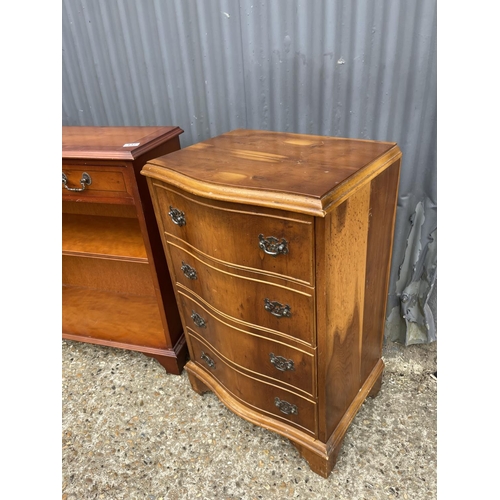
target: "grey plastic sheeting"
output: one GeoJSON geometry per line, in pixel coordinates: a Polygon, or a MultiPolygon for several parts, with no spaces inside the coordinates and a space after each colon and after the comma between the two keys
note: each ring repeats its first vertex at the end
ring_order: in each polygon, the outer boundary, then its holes
{"type": "Polygon", "coordinates": [[[62,125],[178,125],[185,131],[180,140],[183,147],[239,127],[398,142],[403,157],[387,312],[386,337],[409,344],[436,340],[435,312],[429,298],[435,284],[437,268],[436,237],[437,230],[436,197],[436,1],[403,2],[399,0],[317,1],[275,0],[271,1],[187,0],[62,0],[62,125]]]}

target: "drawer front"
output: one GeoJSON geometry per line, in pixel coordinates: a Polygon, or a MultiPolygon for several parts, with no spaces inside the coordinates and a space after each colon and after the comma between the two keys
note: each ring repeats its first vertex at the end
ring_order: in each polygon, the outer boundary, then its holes
{"type": "Polygon", "coordinates": [[[76,165],[62,164],[63,178],[66,177],[66,189],[64,181],[62,187],[62,196],[63,200],[72,201],[76,200],[93,202],[103,199],[116,199],[116,202],[133,202],[133,197],[132,190],[127,180],[125,167],[115,167],[88,165],[76,165]],[[80,181],[90,178],[90,183],[84,182],[80,181]],[[78,189],[79,191],[68,190],[67,188],[74,189],[78,189]]]}
{"type": "Polygon", "coordinates": [[[183,194],[178,194],[163,186],[156,183],[156,190],[164,229],[167,233],[185,241],[191,246],[205,254],[222,262],[281,276],[290,277],[310,285],[313,283],[313,256],[314,226],[312,217],[281,211],[265,210],[255,207],[218,202],[183,194]]]}
{"type": "Polygon", "coordinates": [[[216,317],[211,311],[181,292],[179,297],[183,314],[188,328],[209,343],[216,353],[222,357],[252,372],[259,378],[263,377],[274,380],[275,383],[288,385],[292,389],[297,388],[302,390],[310,396],[315,396],[314,385],[314,371],[315,361],[314,350],[310,353],[296,349],[289,345],[271,340],[265,337],[264,333],[259,335],[240,329],[216,317]]]}
{"type": "Polygon", "coordinates": [[[185,252],[174,245],[168,244],[178,288],[180,291],[183,286],[196,294],[215,309],[239,321],[255,325],[260,328],[266,328],[301,340],[309,344],[313,344],[314,312],[314,300],[313,296],[295,290],[232,274],[230,268],[220,269],[204,263],[192,254],[185,252]]]}
{"type": "Polygon", "coordinates": [[[207,371],[227,390],[242,402],[267,415],[315,436],[316,432],[316,403],[291,392],[280,388],[272,384],[265,383],[234,369],[225,363],[210,347],[193,336],[189,335],[190,352],[191,360],[207,371]]]}

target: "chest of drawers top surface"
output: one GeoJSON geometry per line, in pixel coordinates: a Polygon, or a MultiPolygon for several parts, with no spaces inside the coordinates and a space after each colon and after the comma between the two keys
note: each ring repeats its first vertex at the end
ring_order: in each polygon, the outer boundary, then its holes
{"type": "Polygon", "coordinates": [[[172,126],[154,127],[93,127],[70,126],[62,128],[62,159],[90,159],[113,160],[133,160],[158,145],[167,141],[171,138],[178,136],[183,131],[178,127],[172,126]]]}
{"type": "Polygon", "coordinates": [[[210,198],[258,205],[321,216],[358,184],[376,173],[401,152],[395,143],[253,130],[238,129],[188,147],[178,152],[149,161],[141,173],[158,179],[165,177],[171,183],[194,194],[210,198]]]}

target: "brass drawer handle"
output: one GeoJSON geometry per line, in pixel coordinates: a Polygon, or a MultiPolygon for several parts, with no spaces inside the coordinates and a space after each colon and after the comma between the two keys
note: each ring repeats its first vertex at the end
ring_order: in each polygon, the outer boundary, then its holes
{"type": "Polygon", "coordinates": [[[276,256],[280,254],[285,255],[289,253],[288,243],[283,237],[280,242],[280,240],[274,236],[270,236],[265,238],[263,234],[259,234],[259,247],[267,254],[272,256],[276,256]]]}
{"type": "Polygon", "coordinates": [[[191,318],[192,318],[194,323],[199,327],[206,328],[206,323],[204,319],[197,313],[193,310],[192,309],[192,313],[191,318]]]}
{"type": "Polygon", "coordinates": [[[205,361],[210,368],[214,368],[215,370],[215,362],[202,351],[201,352],[201,359],[205,361]]]}
{"type": "Polygon", "coordinates": [[[281,400],[277,397],[275,397],[275,404],[279,409],[282,413],[289,415],[290,414],[298,415],[298,410],[297,406],[282,400],[281,400]]]}
{"type": "Polygon", "coordinates": [[[170,210],[168,213],[175,225],[183,226],[186,225],[185,213],[171,206],[169,206],[170,210]]]}
{"type": "Polygon", "coordinates": [[[281,371],[294,370],[294,364],[293,360],[289,359],[288,360],[285,358],[281,356],[275,356],[273,352],[269,354],[271,364],[273,364],[276,368],[277,369],[281,371]]]}
{"type": "Polygon", "coordinates": [[[182,270],[184,274],[188,279],[195,280],[197,279],[197,274],[196,270],[187,264],[183,261],[182,260],[181,270],[182,270]]]}
{"type": "Polygon", "coordinates": [[[267,297],[264,300],[264,306],[265,310],[269,312],[273,315],[277,317],[291,317],[291,310],[289,305],[284,305],[276,301],[270,301],[267,297]]]}
{"type": "Polygon", "coordinates": [[[66,174],[62,171],[62,183],[65,188],[69,191],[74,192],[81,192],[85,190],[87,185],[88,186],[92,184],[92,180],[89,174],[85,172],[82,173],[82,177],[80,180],[81,188],[74,188],[68,187],[67,182],[67,178],[66,174]]]}

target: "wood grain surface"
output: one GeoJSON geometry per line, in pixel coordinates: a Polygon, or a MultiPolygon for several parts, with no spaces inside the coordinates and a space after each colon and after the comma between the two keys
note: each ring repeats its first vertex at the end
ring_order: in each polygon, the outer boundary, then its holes
{"type": "Polygon", "coordinates": [[[127,171],[125,163],[109,162],[105,164],[93,165],[87,162],[80,164],[72,164],[67,162],[62,165],[62,172],[67,176],[67,187],[82,189],[81,181],[83,173],[87,173],[91,179],[91,185],[86,185],[84,191],[70,191],[62,185],[62,199],[65,201],[82,202],[94,202],[115,203],[134,204],[133,187],[134,180],[127,171]]]}
{"type": "Polygon", "coordinates": [[[62,320],[63,335],[70,334],[118,342],[123,345],[146,346],[161,349],[167,348],[165,337],[156,302],[155,296],[130,295],[74,286],[62,286],[62,307],[63,311],[62,320]]]}
{"type": "Polygon", "coordinates": [[[186,242],[193,248],[223,263],[244,268],[249,268],[264,272],[298,280],[311,285],[314,279],[313,266],[313,218],[289,212],[253,209],[247,206],[224,203],[208,203],[202,198],[183,194],[158,184],[157,194],[160,213],[166,233],[186,242]],[[259,237],[262,233],[263,238],[274,237],[280,242],[284,239],[286,243],[287,253],[274,256],[267,254],[259,246],[259,237]],[[181,226],[175,223],[169,215],[170,207],[178,209],[184,214],[185,224],[181,226]]]}
{"type": "Polygon", "coordinates": [[[183,251],[172,244],[169,244],[169,251],[172,257],[173,272],[175,272],[177,286],[185,287],[204,299],[220,312],[241,322],[256,325],[262,329],[269,329],[286,336],[296,337],[312,345],[314,341],[314,298],[313,293],[300,292],[292,288],[279,286],[254,278],[250,279],[239,275],[231,269],[223,266],[216,267],[201,260],[198,256],[183,251]],[[274,302],[278,302],[283,306],[289,306],[291,313],[290,317],[277,317],[265,309],[265,299],[274,302]],[[181,269],[184,262],[197,272],[197,279],[193,280],[185,276],[181,269]]]}
{"type": "Polygon", "coordinates": [[[101,258],[92,256],[62,255],[62,285],[68,285],[86,287],[92,289],[98,289],[110,292],[148,296],[155,297],[155,290],[151,278],[151,271],[146,261],[139,262],[135,260],[101,258]]]}
{"type": "Polygon", "coordinates": [[[138,219],[136,209],[133,205],[129,204],[90,203],[76,203],[72,201],[62,201],[62,214],[73,214],[98,216],[107,217],[121,217],[138,219]]]}
{"type": "Polygon", "coordinates": [[[178,290],[184,316],[189,322],[187,328],[191,334],[200,337],[210,343],[215,352],[228,363],[243,371],[247,371],[256,378],[272,379],[275,383],[296,391],[304,391],[305,395],[311,397],[316,397],[315,389],[316,383],[316,361],[315,356],[316,350],[305,346],[300,349],[294,347],[284,342],[279,342],[268,337],[266,332],[250,331],[228,318],[224,317],[190,297],[184,291],[178,290]],[[280,370],[271,361],[271,354],[276,357],[280,357],[293,364],[292,369],[280,370]],[[201,325],[193,320],[193,312],[204,321],[201,325]]]}
{"type": "Polygon", "coordinates": [[[183,149],[181,155],[177,152],[162,158],[155,159],[151,163],[169,168],[190,177],[210,183],[236,186],[254,189],[293,193],[320,198],[351,175],[394,147],[394,143],[384,143],[368,141],[296,134],[240,129],[219,136],[183,149]]]}
{"type": "Polygon", "coordinates": [[[397,144],[249,130],[236,130],[147,163],[142,170],[151,192],[154,209],[175,290],[191,358],[186,367],[193,389],[200,393],[212,391],[234,412],[246,419],[289,438],[317,474],[327,477],[335,465],[346,431],[367,396],[375,397],[380,389],[383,369],[381,352],[401,158],[397,144]],[[254,238],[260,233],[290,242],[290,253],[271,257],[259,250],[254,238]],[[264,297],[290,307],[291,316],[277,318],[263,308],[264,297]],[[269,355],[279,356],[285,367],[295,368],[277,373],[269,355]],[[182,211],[185,224],[176,225],[169,214],[172,208],[182,211]],[[292,412],[284,416],[274,402],[287,401],[281,408],[292,412]]]}
{"type": "Polygon", "coordinates": [[[278,420],[292,426],[296,427],[305,432],[316,435],[316,404],[312,401],[285,389],[276,384],[263,382],[229,366],[216,354],[209,344],[194,336],[187,336],[188,342],[191,348],[190,350],[191,360],[214,377],[227,390],[242,403],[278,420]],[[276,404],[276,397],[280,400],[296,406],[298,412],[287,414],[282,412],[276,404]]]}
{"type": "Polygon", "coordinates": [[[63,214],[62,221],[64,229],[62,236],[62,247],[63,255],[82,255],[105,257],[126,260],[142,261],[147,263],[147,255],[139,224],[137,219],[118,217],[97,217],[90,215],[63,214]]]}
{"type": "Polygon", "coordinates": [[[318,309],[318,327],[317,331],[319,376],[320,417],[320,439],[325,440],[330,436],[360,388],[360,372],[365,283],[365,271],[370,193],[370,186],[366,185],[333,211],[325,219],[320,220],[317,234],[321,239],[317,249],[318,309]]]}
{"type": "Polygon", "coordinates": [[[370,141],[251,130],[236,130],[189,147],[164,157],[157,158],[147,163],[142,170],[143,175],[161,180],[168,180],[169,184],[190,193],[212,199],[295,211],[301,213],[322,216],[342,202],[349,192],[360,187],[401,154],[396,144],[370,141]]]}
{"type": "Polygon", "coordinates": [[[371,181],[369,223],[366,260],[366,274],[364,310],[363,317],[361,365],[361,379],[363,383],[372,371],[381,356],[382,350],[383,334],[385,327],[386,310],[391,263],[395,219],[396,213],[400,166],[401,161],[399,159],[378,176],[371,181]]]}
{"type": "Polygon", "coordinates": [[[62,169],[67,178],[67,187],[81,188],[80,180],[85,171],[93,181],[82,191],[70,191],[62,186],[62,226],[63,338],[137,350],[154,357],[171,373],[180,374],[186,360],[187,350],[180,319],[146,180],[139,172],[145,162],[157,156],[162,156],[180,148],[178,136],[183,131],[177,127],[63,127],[62,142],[62,169]]]}
{"type": "Polygon", "coordinates": [[[156,146],[176,138],[183,132],[179,127],[169,126],[133,127],[129,126],[117,127],[104,127],[66,126],[62,129],[62,159],[95,159],[133,160],[145,154],[156,146]]]}

